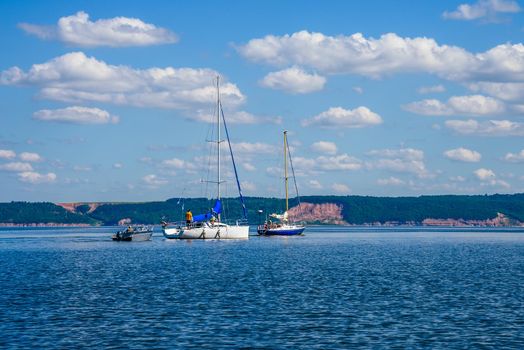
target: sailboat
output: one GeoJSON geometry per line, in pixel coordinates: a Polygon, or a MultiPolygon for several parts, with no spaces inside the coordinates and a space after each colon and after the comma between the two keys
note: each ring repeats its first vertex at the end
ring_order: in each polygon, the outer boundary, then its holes
{"type": "Polygon", "coordinates": [[[269,219],[262,225],[258,225],[257,231],[259,235],[280,235],[284,236],[299,235],[303,234],[306,227],[303,225],[296,224],[289,221],[288,214],[289,207],[288,188],[288,165],[287,159],[289,158],[295,186],[299,200],[299,206],[300,204],[300,199],[298,195],[298,188],[297,186],[288,143],[287,140],[287,131],[284,131],[284,169],[285,191],[285,211],[281,214],[272,213],[269,217],[276,219],[276,223],[269,219]]]}
{"type": "Polygon", "coordinates": [[[248,239],[249,235],[249,226],[247,223],[247,212],[244,202],[230,140],[225,117],[223,111],[220,99],[220,90],[219,79],[218,75],[216,80],[217,96],[217,113],[216,117],[217,127],[217,139],[212,142],[217,144],[217,177],[216,181],[211,181],[217,184],[217,194],[214,206],[209,212],[194,216],[191,222],[182,223],[171,225],[165,222],[162,222],[163,235],[169,239],[248,239]],[[226,135],[238,190],[243,213],[243,218],[233,223],[227,223],[223,221],[221,215],[222,211],[221,188],[221,184],[224,182],[221,177],[221,142],[221,121],[222,121],[226,135]]]}

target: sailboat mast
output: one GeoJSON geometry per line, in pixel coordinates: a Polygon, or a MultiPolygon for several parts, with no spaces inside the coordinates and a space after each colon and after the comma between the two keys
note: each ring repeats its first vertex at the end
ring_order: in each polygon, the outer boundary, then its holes
{"type": "Polygon", "coordinates": [[[287,157],[287,131],[284,131],[284,157],[285,185],[286,206],[286,212],[287,212],[289,208],[288,201],[288,180],[287,157]]]}
{"type": "MultiPolygon", "coordinates": [[[[221,137],[220,118],[220,110],[221,106],[220,101],[219,78],[218,74],[217,77],[217,200],[220,200],[221,196],[220,188],[221,180],[221,175],[220,146],[221,142],[220,137],[221,137]]],[[[218,220],[220,223],[220,214],[218,214],[218,220]]]]}

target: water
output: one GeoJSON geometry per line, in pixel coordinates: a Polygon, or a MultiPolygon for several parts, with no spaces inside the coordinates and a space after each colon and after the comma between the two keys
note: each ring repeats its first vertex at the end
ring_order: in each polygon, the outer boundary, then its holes
{"type": "Polygon", "coordinates": [[[1,229],[0,235],[0,348],[131,348],[138,349],[197,348],[287,348],[320,349],[365,347],[370,348],[524,348],[524,232],[515,230],[381,229],[323,227],[309,227],[304,237],[251,237],[249,241],[166,241],[156,232],[151,242],[113,242],[108,239],[115,228],[47,229],[1,229]]]}

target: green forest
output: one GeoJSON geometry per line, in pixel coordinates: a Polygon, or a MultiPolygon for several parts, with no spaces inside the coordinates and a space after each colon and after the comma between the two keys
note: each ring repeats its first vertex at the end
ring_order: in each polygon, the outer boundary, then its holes
{"type": "MultiPolygon", "coordinates": [[[[426,218],[443,219],[485,220],[495,218],[499,212],[516,222],[524,222],[524,194],[497,195],[454,195],[407,197],[334,196],[307,196],[301,198],[302,202],[315,204],[332,203],[342,206],[342,218],[349,224],[364,224],[389,222],[419,224],[426,218]]],[[[37,224],[41,223],[106,225],[117,225],[119,220],[129,218],[134,223],[157,224],[161,221],[179,221],[183,219],[185,211],[189,209],[195,214],[205,213],[213,206],[214,202],[205,198],[187,198],[183,199],[169,199],[165,201],[136,203],[102,203],[90,213],[88,204],[77,205],[75,212],[68,211],[60,206],[47,202],[34,203],[28,202],[20,202],[0,203],[0,224],[37,224]]],[[[247,197],[245,201],[250,224],[258,224],[267,213],[283,211],[284,200],[277,198],[247,197]]],[[[242,217],[242,211],[238,198],[224,198],[223,203],[224,216],[234,220],[242,217]]],[[[299,203],[295,200],[289,204],[294,207],[299,203]]]]}

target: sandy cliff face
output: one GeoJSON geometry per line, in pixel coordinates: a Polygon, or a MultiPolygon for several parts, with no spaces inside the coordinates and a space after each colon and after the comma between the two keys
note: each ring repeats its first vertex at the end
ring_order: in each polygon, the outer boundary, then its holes
{"type": "Polygon", "coordinates": [[[299,221],[312,222],[326,224],[335,224],[339,225],[348,224],[343,220],[342,211],[342,205],[339,205],[332,203],[314,204],[308,203],[301,203],[301,205],[292,208],[287,212],[292,221],[299,221]]]}
{"type": "Polygon", "coordinates": [[[498,213],[496,217],[491,219],[481,220],[475,220],[453,219],[437,219],[429,218],[424,220],[422,224],[426,226],[448,226],[463,227],[467,226],[490,227],[522,226],[524,224],[519,222],[514,222],[502,213],[498,213]]]}

